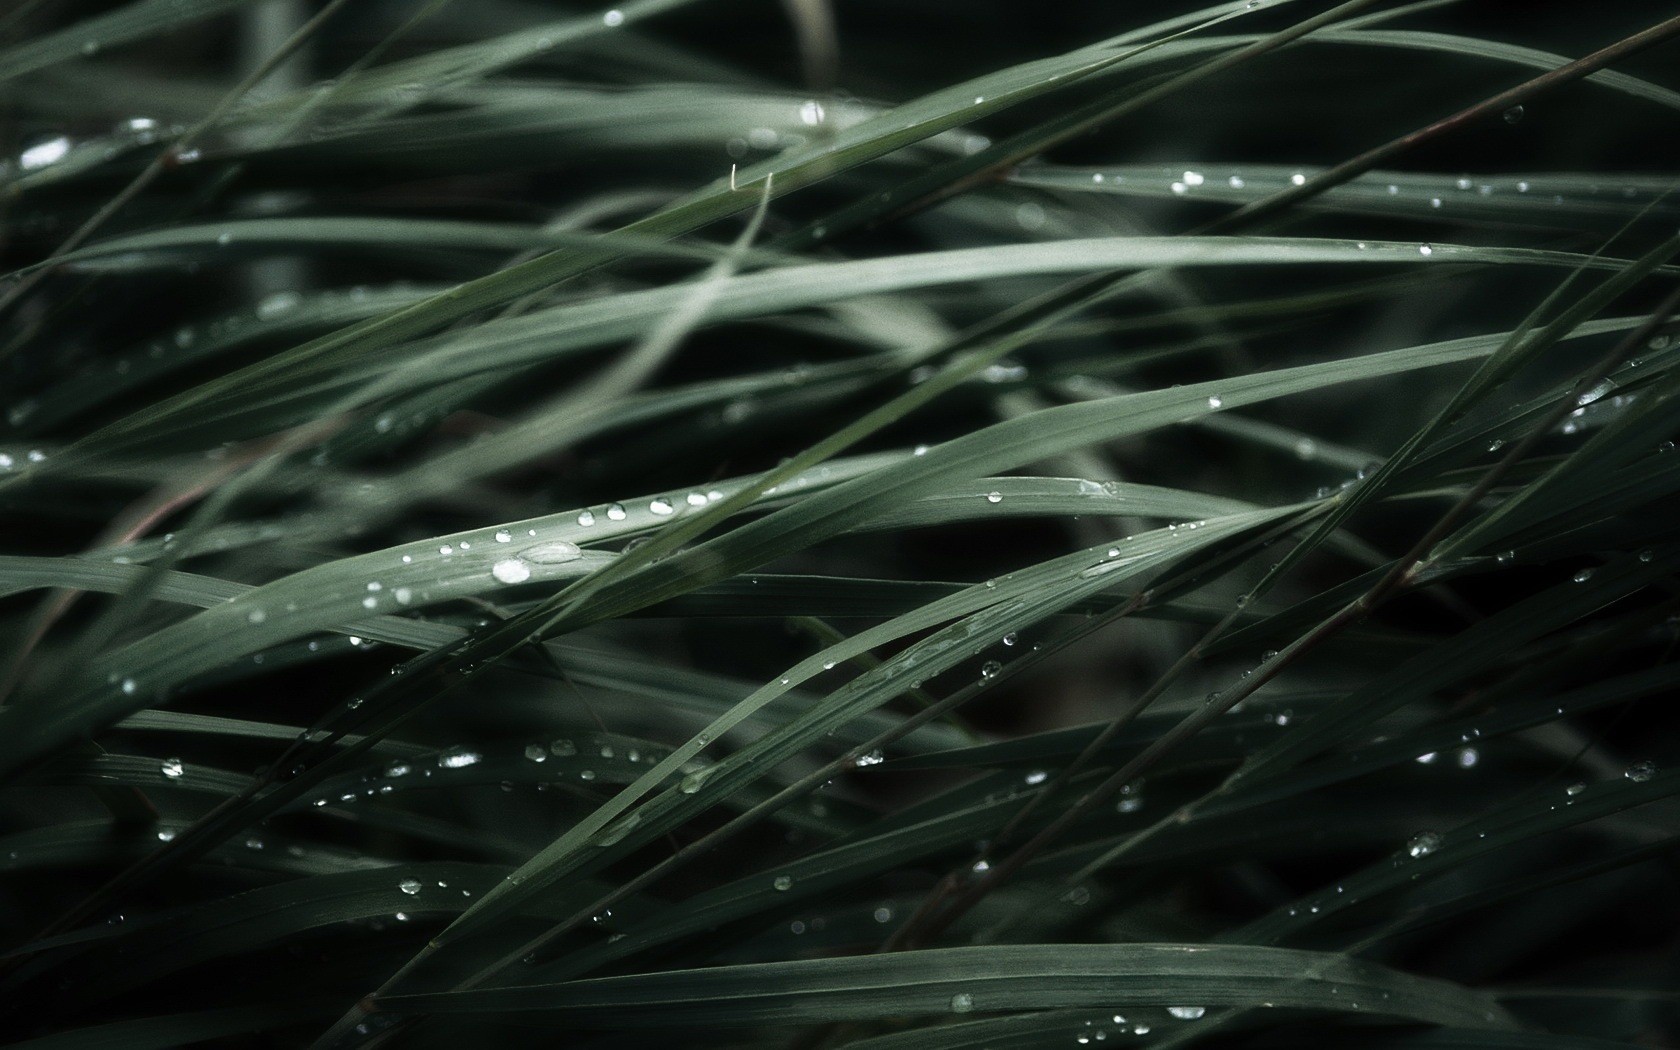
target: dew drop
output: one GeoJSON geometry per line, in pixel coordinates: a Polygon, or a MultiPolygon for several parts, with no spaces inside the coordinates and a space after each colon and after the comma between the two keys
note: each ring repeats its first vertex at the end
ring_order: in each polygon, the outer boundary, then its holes
{"type": "Polygon", "coordinates": [[[624,19],[624,15],[622,11],[617,9],[612,9],[605,12],[602,17],[603,24],[608,27],[617,27],[623,24],[624,19]]]}
{"type": "Polygon", "coordinates": [[[166,758],[161,764],[160,769],[163,776],[172,779],[178,779],[184,775],[184,764],[180,758],[166,758]]]}
{"type": "Polygon", "coordinates": [[[1221,397],[1214,395],[1207,398],[1207,404],[1210,409],[1216,410],[1222,407],[1223,401],[1221,397]]]}
{"type": "Polygon", "coordinates": [[[984,680],[989,680],[998,676],[1002,670],[1002,664],[997,661],[988,661],[981,667],[981,678],[984,680]]]}
{"type": "Polygon", "coordinates": [[[957,993],[950,999],[950,1010],[955,1013],[965,1013],[974,1010],[974,999],[970,993],[957,993]]]}
{"type": "Polygon", "coordinates": [[[1641,783],[1651,780],[1658,773],[1658,768],[1655,762],[1650,760],[1642,760],[1628,767],[1624,772],[1624,778],[1637,783],[1641,783]]]}
{"type": "Polygon", "coordinates": [[[994,504],[1002,503],[1003,498],[1002,494],[996,491],[992,491],[987,494],[986,498],[989,503],[994,504]]]}
{"type": "Polygon", "coordinates": [[[1441,837],[1438,833],[1427,831],[1415,836],[1409,840],[1406,847],[1408,855],[1414,858],[1420,858],[1436,851],[1441,844],[1441,837]]]}
{"type": "Polygon", "coordinates": [[[1515,124],[1521,121],[1524,117],[1525,111],[1523,105],[1515,105],[1505,110],[1503,116],[1504,121],[1508,124],[1515,124]]]}
{"type": "Polygon", "coordinates": [[[411,896],[417,896],[420,892],[422,888],[422,884],[418,879],[410,878],[402,880],[399,884],[399,889],[405,894],[411,896]]]}
{"type": "Polygon", "coordinates": [[[607,508],[606,513],[609,520],[618,521],[626,520],[627,512],[623,505],[618,503],[612,503],[607,508]]]}
{"type": "Polygon", "coordinates": [[[656,498],[651,501],[649,505],[649,509],[653,514],[663,516],[672,514],[674,510],[674,506],[669,500],[662,498],[656,498]]]}
{"type": "Polygon", "coordinates": [[[786,891],[792,888],[793,882],[792,877],[787,875],[777,875],[772,882],[773,888],[778,891],[786,891]]]}
{"type": "Polygon", "coordinates": [[[503,559],[495,563],[492,568],[492,574],[497,581],[506,584],[516,584],[524,582],[530,578],[531,572],[529,566],[519,559],[503,559]]]}
{"type": "Polygon", "coordinates": [[[557,564],[569,562],[580,558],[582,554],[581,549],[575,544],[568,541],[552,541],[521,550],[518,556],[520,560],[542,564],[557,564]]]}
{"type": "Polygon", "coordinates": [[[530,761],[537,763],[545,762],[548,756],[546,750],[541,744],[532,744],[525,747],[524,752],[525,757],[530,761]]]}
{"type": "Polygon", "coordinates": [[[1174,1017],[1183,1020],[1201,1019],[1205,1014],[1205,1007],[1197,1006],[1170,1006],[1167,1011],[1174,1017]]]}

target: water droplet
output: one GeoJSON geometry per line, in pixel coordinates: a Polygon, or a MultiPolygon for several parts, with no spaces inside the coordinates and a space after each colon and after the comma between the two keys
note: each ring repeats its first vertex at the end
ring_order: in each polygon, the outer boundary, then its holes
{"type": "Polygon", "coordinates": [[[1574,574],[1572,578],[1573,582],[1578,583],[1583,583],[1589,581],[1594,574],[1593,568],[1585,568],[1574,574]]]}
{"type": "Polygon", "coordinates": [[[69,151],[71,143],[67,137],[59,136],[31,146],[21,152],[18,163],[21,170],[35,170],[55,163],[64,157],[69,151]]]}
{"type": "Polygon", "coordinates": [[[1420,245],[1418,250],[1420,255],[1429,256],[1433,254],[1433,249],[1431,245],[1427,244],[1420,245]]]}
{"type": "Polygon", "coordinates": [[[1524,107],[1519,104],[1508,108],[1504,111],[1503,118],[1507,124],[1515,124],[1521,121],[1525,113],[1524,107]]]}
{"type": "Polygon", "coordinates": [[[1212,395],[1207,398],[1207,404],[1210,409],[1216,410],[1222,407],[1223,403],[1222,398],[1216,395],[1212,395]]]}
{"type": "Polygon", "coordinates": [[[410,878],[406,878],[399,883],[399,888],[405,895],[416,896],[421,892],[422,884],[418,879],[410,878]]]}
{"type": "Polygon", "coordinates": [[[1458,765],[1462,768],[1472,768],[1479,762],[1479,752],[1474,748],[1463,748],[1458,751],[1457,759],[1458,765]]]}
{"type": "Polygon", "coordinates": [[[609,520],[618,521],[626,520],[627,512],[623,505],[618,503],[614,503],[607,506],[606,513],[609,520]]]}
{"type": "Polygon", "coordinates": [[[974,999],[970,993],[957,993],[950,999],[950,1010],[955,1013],[965,1013],[974,1010],[974,999]]]}
{"type": "Polygon", "coordinates": [[[1194,171],[1185,171],[1181,176],[1183,183],[1189,186],[1200,186],[1205,182],[1204,177],[1201,173],[1194,171]]]}
{"type": "Polygon", "coordinates": [[[989,680],[998,676],[1002,670],[1002,664],[997,661],[988,661],[981,667],[981,678],[984,680],[989,680]]]}
{"type": "Polygon", "coordinates": [[[649,505],[650,511],[654,514],[663,516],[672,514],[674,510],[674,506],[669,500],[662,498],[656,498],[651,501],[649,505]]]}
{"type": "Polygon", "coordinates": [[[1290,180],[1293,185],[1298,186],[1304,185],[1306,179],[1304,174],[1299,172],[1292,174],[1290,180]]]}
{"type": "Polygon", "coordinates": [[[1173,1017],[1184,1020],[1201,1019],[1205,1014],[1205,1007],[1197,1006],[1170,1006],[1167,1010],[1173,1017]]]}
{"type": "Polygon", "coordinates": [[[1408,841],[1406,849],[1409,856],[1416,858],[1420,858],[1436,851],[1441,844],[1441,837],[1438,833],[1427,831],[1418,834],[1408,841]]]}
{"type": "Polygon", "coordinates": [[[1027,773],[1024,779],[1026,784],[1030,786],[1034,786],[1045,782],[1048,776],[1047,771],[1038,770],[1027,773]]]}
{"type": "Polygon", "coordinates": [[[799,112],[800,121],[807,126],[816,126],[822,124],[826,115],[823,105],[815,100],[807,100],[800,105],[799,112]]]}
{"type": "Polygon", "coordinates": [[[531,570],[526,563],[516,558],[502,560],[495,563],[492,568],[492,574],[497,581],[506,584],[517,584],[527,581],[531,575],[531,570]]]}
{"type": "Polygon", "coordinates": [[[176,779],[184,776],[184,765],[181,759],[172,757],[162,761],[160,768],[162,775],[171,779],[176,779]]]}
{"type": "Polygon", "coordinates": [[[1650,760],[1642,760],[1628,767],[1624,772],[1625,778],[1634,782],[1641,783],[1651,780],[1658,773],[1658,768],[1655,762],[1650,760]]]}
{"type": "Polygon", "coordinates": [[[893,912],[890,907],[882,906],[873,910],[873,919],[878,923],[884,924],[890,921],[893,916],[893,912]]]}
{"type": "Polygon", "coordinates": [[[254,624],[260,624],[266,620],[266,614],[264,610],[260,609],[252,609],[247,615],[248,622],[254,624]]]}
{"type": "Polygon", "coordinates": [[[883,752],[879,749],[875,749],[858,756],[855,761],[856,767],[866,767],[881,764],[884,760],[883,752]]]}
{"type": "Polygon", "coordinates": [[[787,875],[777,875],[772,882],[773,888],[778,891],[786,891],[792,888],[793,882],[792,877],[787,875]]]}
{"type": "Polygon", "coordinates": [[[533,762],[540,763],[546,761],[548,756],[544,747],[539,744],[532,744],[525,747],[524,754],[527,759],[533,762]]]}
{"type": "Polygon", "coordinates": [[[609,27],[616,27],[622,25],[624,19],[624,15],[622,11],[617,9],[612,9],[605,12],[602,17],[603,24],[609,27]]]}
{"type": "Polygon", "coordinates": [[[992,491],[987,494],[986,498],[989,503],[994,504],[1002,503],[1003,498],[1002,494],[996,491],[992,491]]]}
{"type": "Polygon", "coordinates": [[[568,541],[552,541],[521,550],[518,555],[519,559],[540,564],[558,564],[572,561],[582,557],[582,551],[577,545],[568,541]]]}
{"type": "Polygon", "coordinates": [[[1012,632],[1003,636],[1001,640],[1002,644],[1006,646],[1013,646],[1017,644],[1018,636],[1016,633],[1012,632]]]}
{"type": "Polygon", "coordinates": [[[120,689],[123,694],[128,695],[132,695],[137,691],[138,685],[135,679],[131,678],[124,678],[120,684],[120,689]]]}
{"type": "Polygon", "coordinates": [[[462,768],[474,765],[481,761],[481,756],[475,752],[464,750],[457,750],[446,753],[438,758],[438,765],[444,768],[462,768]]]}
{"type": "Polygon", "coordinates": [[[1566,787],[1566,794],[1571,797],[1577,796],[1586,790],[1586,784],[1578,782],[1566,787]]]}

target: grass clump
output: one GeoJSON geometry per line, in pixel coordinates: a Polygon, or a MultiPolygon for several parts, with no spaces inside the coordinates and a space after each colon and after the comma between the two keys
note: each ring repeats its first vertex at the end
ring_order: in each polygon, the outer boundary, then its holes
{"type": "Polygon", "coordinates": [[[1521,24],[1472,2],[1272,1],[1033,10],[987,1],[955,22],[934,10],[649,0],[603,11],[531,4],[140,3],[21,6],[0,24],[6,134],[0,465],[0,804],[10,1033],[35,1047],[439,1045],[1029,1047],[1073,1044],[1583,1048],[1673,1041],[1674,867],[1677,401],[1676,18],[1536,3],[1521,24]]]}

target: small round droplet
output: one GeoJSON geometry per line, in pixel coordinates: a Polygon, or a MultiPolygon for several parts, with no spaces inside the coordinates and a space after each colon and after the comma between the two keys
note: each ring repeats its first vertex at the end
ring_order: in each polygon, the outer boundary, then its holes
{"type": "Polygon", "coordinates": [[[649,510],[654,514],[662,516],[673,514],[674,506],[669,500],[662,498],[656,498],[651,501],[649,505],[649,510]]]}
{"type": "Polygon", "coordinates": [[[1206,1013],[1205,1007],[1199,1006],[1170,1006],[1167,1011],[1174,1017],[1183,1020],[1201,1019],[1206,1013]]]}
{"type": "Polygon", "coordinates": [[[612,9],[605,12],[602,17],[603,24],[609,27],[616,27],[622,25],[624,20],[624,15],[622,11],[617,9],[612,9]]]}
{"type": "Polygon", "coordinates": [[[578,526],[589,527],[595,525],[595,516],[592,511],[585,509],[578,514],[577,519],[578,526]]]}
{"type": "Polygon", "coordinates": [[[1001,492],[993,491],[987,494],[986,498],[988,503],[995,504],[1001,503],[1003,499],[1001,492]]]}
{"type": "Polygon", "coordinates": [[[506,584],[517,584],[527,581],[531,575],[531,570],[525,562],[516,558],[502,560],[495,563],[492,568],[492,574],[497,581],[506,584]]]}
{"type": "Polygon", "coordinates": [[[494,537],[495,541],[499,543],[505,543],[511,541],[511,532],[506,529],[500,529],[495,532],[494,537]]]}
{"type": "Polygon", "coordinates": [[[988,661],[981,667],[981,678],[985,680],[989,680],[997,677],[1002,672],[1002,664],[997,661],[988,661]]]}
{"type": "Polygon", "coordinates": [[[612,503],[607,508],[606,513],[609,520],[618,521],[626,520],[627,512],[623,505],[618,503],[612,503]]]}
{"type": "Polygon", "coordinates": [[[412,896],[416,896],[421,892],[422,884],[418,879],[410,878],[402,880],[399,884],[399,889],[405,894],[412,896]]]}
{"type": "Polygon", "coordinates": [[[1429,256],[1433,254],[1433,249],[1431,245],[1427,244],[1420,245],[1418,250],[1420,255],[1429,256]]]}
{"type": "Polygon", "coordinates": [[[184,775],[184,764],[180,758],[166,758],[161,764],[160,769],[163,776],[172,779],[178,779],[184,775]]]}
{"type": "Polygon", "coordinates": [[[1207,406],[1211,409],[1217,410],[1222,407],[1223,401],[1221,397],[1214,395],[1207,398],[1207,406]]]}
{"type": "Polygon", "coordinates": [[[1508,124],[1515,124],[1521,121],[1525,115],[1525,111],[1523,105],[1515,105],[1505,110],[1503,116],[1504,121],[1508,124]]]}
{"type": "Polygon", "coordinates": [[[950,1010],[955,1013],[965,1013],[974,1010],[974,1000],[972,995],[968,993],[957,993],[950,999],[950,1010]]]}
{"type": "Polygon", "coordinates": [[[1642,760],[1628,767],[1624,772],[1625,778],[1636,783],[1641,783],[1651,780],[1658,773],[1658,768],[1655,762],[1650,760],[1642,760]]]}
{"type": "Polygon", "coordinates": [[[527,759],[533,762],[540,763],[546,761],[548,756],[545,748],[539,744],[532,744],[525,747],[524,754],[527,759]]]}
{"type": "Polygon", "coordinates": [[[792,877],[787,875],[778,875],[773,880],[772,884],[774,889],[778,891],[786,891],[792,888],[793,882],[792,877]]]}
{"type": "Polygon", "coordinates": [[[1578,583],[1584,583],[1591,579],[1595,571],[1591,568],[1585,568],[1575,573],[1572,578],[1573,582],[1578,583]]]}
{"type": "Polygon", "coordinates": [[[1415,836],[1409,840],[1406,847],[1408,855],[1414,858],[1419,858],[1434,852],[1441,844],[1441,837],[1438,833],[1427,831],[1415,836]]]}

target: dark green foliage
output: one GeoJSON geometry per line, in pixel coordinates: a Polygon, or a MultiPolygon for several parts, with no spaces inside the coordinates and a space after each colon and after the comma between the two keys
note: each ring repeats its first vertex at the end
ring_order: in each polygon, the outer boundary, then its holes
{"type": "Polygon", "coordinates": [[[1676,799],[1680,517],[1676,13],[1658,6],[1286,0],[1216,4],[901,5],[650,0],[592,12],[528,2],[144,1],[21,5],[0,17],[0,230],[0,817],[6,1034],[29,1047],[579,1045],[936,1048],[1109,1045],[1580,1049],[1674,1042],[1676,799]]]}

